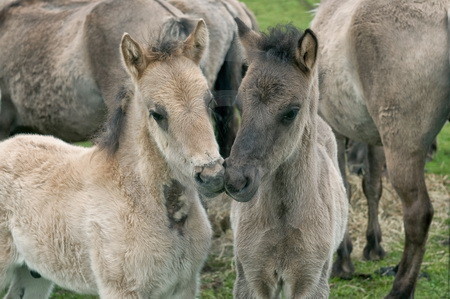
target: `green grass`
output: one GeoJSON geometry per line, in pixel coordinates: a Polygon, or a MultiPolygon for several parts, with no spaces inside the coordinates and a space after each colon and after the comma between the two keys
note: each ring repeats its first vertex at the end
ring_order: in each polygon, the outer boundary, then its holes
{"type": "Polygon", "coordinates": [[[428,162],[426,165],[426,170],[431,173],[443,175],[450,175],[450,123],[447,122],[438,136],[437,141],[438,146],[438,150],[435,156],[432,161],[428,162]]]}
{"type": "Polygon", "coordinates": [[[309,27],[309,24],[312,18],[311,9],[315,8],[315,3],[320,2],[313,0],[280,0],[276,1],[270,0],[244,0],[243,2],[251,9],[257,18],[261,30],[263,31],[267,29],[267,27],[273,26],[279,24],[291,23],[300,28],[305,29],[309,27]]]}

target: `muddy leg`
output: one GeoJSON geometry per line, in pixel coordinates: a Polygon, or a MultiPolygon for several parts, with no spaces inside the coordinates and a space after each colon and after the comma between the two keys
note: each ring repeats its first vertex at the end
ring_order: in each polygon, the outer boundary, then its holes
{"type": "Polygon", "coordinates": [[[405,242],[403,254],[392,289],[386,298],[412,298],[418,275],[425,250],[425,246],[429,228],[433,215],[433,208],[428,195],[425,183],[424,174],[424,164],[426,154],[426,150],[418,150],[414,151],[410,149],[402,148],[406,152],[391,150],[385,146],[386,160],[390,179],[395,189],[402,200],[403,210],[403,217],[405,229],[405,242]]]}
{"type": "Polygon", "coordinates": [[[367,164],[363,179],[363,190],[368,202],[368,224],[366,234],[367,243],[364,249],[363,253],[365,260],[378,260],[384,258],[385,252],[380,243],[382,239],[382,234],[378,219],[378,210],[379,202],[382,192],[382,183],[381,179],[383,168],[385,163],[384,152],[382,146],[370,146],[369,144],[367,155],[367,164]]]}
{"type": "Polygon", "coordinates": [[[35,274],[34,277],[31,273],[27,266],[25,265],[15,269],[10,287],[7,294],[6,293],[5,299],[44,299],[49,297],[53,288],[53,283],[35,274]]]}
{"type": "MultiPolygon", "coordinates": [[[[351,260],[352,244],[348,230],[348,226],[345,234],[344,238],[339,247],[337,251],[337,258],[333,265],[332,270],[332,276],[347,279],[351,278],[354,272],[354,267],[351,260]]],[[[338,158],[340,171],[346,188],[348,198],[350,199],[351,193],[350,186],[347,180],[346,174],[345,151],[345,145],[346,141],[344,136],[336,134],[337,145],[338,149],[338,158]]]]}

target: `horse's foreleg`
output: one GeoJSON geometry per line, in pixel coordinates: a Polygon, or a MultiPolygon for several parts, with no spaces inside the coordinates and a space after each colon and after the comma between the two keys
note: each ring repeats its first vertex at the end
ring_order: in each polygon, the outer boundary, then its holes
{"type": "Polygon", "coordinates": [[[380,243],[382,239],[382,234],[378,219],[378,208],[379,202],[382,192],[382,183],[381,178],[383,169],[385,162],[384,152],[382,146],[370,146],[369,144],[367,155],[367,163],[366,171],[363,178],[363,190],[368,202],[368,224],[366,234],[367,243],[363,252],[365,260],[378,260],[384,258],[385,252],[380,243]]]}
{"type": "Polygon", "coordinates": [[[32,275],[29,269],[26,265],[16,268],[13,274],[13,278],[9,289],[7,295],[6,293],[5,299],[44,299],[49,297],[53,288],[53,283],[50,281],[38,276],[32,275]]]}
{"type": "Polygon", "coordinates": [[[245,277],[244,271],[242,265],[237,257],[235,259],[236,275],[236,279],[234,285],[233,294],[233,298],[240,299],[247,299],[254,298],[250,289],[248,282],[245,277]]]}
{"type": "MultiPolygon", "coordinates": [[[[316,288],[313,293],[308,295],[306,298],[315,299],[325,298],[329,298],[330,289],[329,284],[330,266],[332,261],[331,257],[323,266],[320,278],[316,288]]],[[[303,298],[305,297],[300,295],[295,297],[295,293],[293,297],[294,298],[303,298]]]]}
{"type": "Polygon", "coordinates": [[[389,173],[389,177],[395,189],[402,200],[405,231],[405,244],[403,253],[392,289],[387,298],[409,298],[413,296],[418,275],[425,250],[425,246],[429,228],[433,215],[433,209],[428,195],[424,177],[424,167],[426,151],[415,151],[403,152],[392,150],[385,146],[386,161],[389,173]]]}
{"type": "MultiPolygon", "coordinates": [[[[337,258],[333,265],[332,270],[332,276],[350,279],[354,272],[354,267],[351,260],[350,256],[353,248],[347,226],[346,232],[344,238],[339,247],[337,251],[337,258]]],[[[349,183],[348,182],[346,174],[345,149],[346,148],[345,144],[346,142],[345,137],[340,135],[336,134],[337,147],[338,151],[338,159],[340,171],[346,188],[348,198],[350,199],[351,192],[349,183]]]]}
{"type": "Polygon", "coordinates": [[[173,294],[172,298],[187,299],[195,298],[198,294],[199,279],[199,275],[195,273],[188,282],[182,285],[177,293],[173,294]]]}

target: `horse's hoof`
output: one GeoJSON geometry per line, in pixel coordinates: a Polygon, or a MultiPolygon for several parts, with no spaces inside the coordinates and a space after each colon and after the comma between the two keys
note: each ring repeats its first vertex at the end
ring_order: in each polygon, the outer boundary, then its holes
{"type": "Polygon", "coordinates": [[[373,247],[368,244],[367,244],[364,249],[363,254],[365,260],[370,261],[376,261],[381,260],[385,257],[386,253],[384,249],[379,245],[375,247],[373,247]]]}
{"type": "Polygon", "coordinates": [[[336,277],[338,278],[347,280],[352,279],[355,271],[352,263],[350,260],[344,263],[338,263],[338,261],[336,261],[333,265],[332,270],[331,277],[336,277]]]}

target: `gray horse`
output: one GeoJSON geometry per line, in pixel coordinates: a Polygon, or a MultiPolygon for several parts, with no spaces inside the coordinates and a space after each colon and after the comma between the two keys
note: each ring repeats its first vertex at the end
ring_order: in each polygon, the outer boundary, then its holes
{"type": "Polygon", "coordinates": [[[311,29],[302,32],[290,25],[276,27],[266,34],[253,31],[237,19],[240,39],[246,50],[249,67],[238,92],[242,105],[242,123],[225,166],[225,187],[227,194],[235,199],[232,204],[231,217],[234,239],[237,276],[234,289],[234,298],[279,298],[282,289],[286,298],[327,298],[329,294],[328,278],[330,273],[333,254],[338,247],[344,235],[347,221],[348,204],[342,179],[339,173],[336,144],[332,130],[318,114],[317,40],[311,29]]]}
{"type": "MultiPolygon", "coordinates": [[[[311,26],[318,35],[320,42],[320,112],[335,131],[338,141],[341,171],[344,176],[344,136],[370,144],[368,153],[371,164],[364,187],[369,203],[369,226],[366,234],[368,242],[363,255],[370,260],[384,257],[384,250],[380,245],[381,235],[376,212],[381,192],[381,166],[380,159],[384,159],[382,148],[375,146],[383,145],[389,177],[403,204],[405,232],[405,245],[403,254],[389,298],[412,298],[423,256],[429,227],[434,213],[424,180],[424,167],[427,151],[450,114],[449,13],[450,2],[446,0],[414,1],[397,0],[326,0],[321,3],[311,26]]],[[[333,268],[335,275],[348,276],[354,271],[350,258],[351,243],[348,233],[338,252],[338,258],[333,268]]]]}

